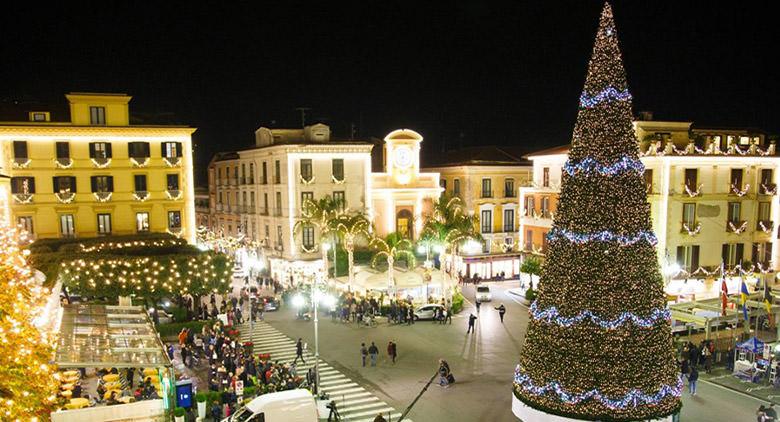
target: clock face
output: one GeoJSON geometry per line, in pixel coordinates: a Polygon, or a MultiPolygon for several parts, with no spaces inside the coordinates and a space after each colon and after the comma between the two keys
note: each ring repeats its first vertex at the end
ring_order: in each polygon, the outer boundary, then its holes
{"type": "Polygon", "coordinates": [[[402,168],[408,168],[412,163],[412,152],[410,148],[404,146],[400,146],[395,149],[394,154],[394,162],[397,167],[402,168]]]}

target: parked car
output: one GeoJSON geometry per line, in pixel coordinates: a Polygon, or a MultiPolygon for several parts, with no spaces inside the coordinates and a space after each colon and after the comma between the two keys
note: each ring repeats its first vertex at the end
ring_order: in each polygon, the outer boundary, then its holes
{"type": "Polygon", "coordinates": [[[278,302],[275,297],[267,296],[259,299],[263,302],[263,310],[267,312],[268,311],[274,311],[278,310],[278,302]]]}
{"type": "Polygon", "coordinates": [[[476,300],[480,302],[490,302],[492,299],[492,295],[489,286],[482,285],[476,287],[476,300]]]}
{"type": "Polygon", "coordinates": [[[417,308],[414,312],[414,320],[430,320],[435,318],[439,310],[445,308],[439,304],[427,304],[417,308]]]}

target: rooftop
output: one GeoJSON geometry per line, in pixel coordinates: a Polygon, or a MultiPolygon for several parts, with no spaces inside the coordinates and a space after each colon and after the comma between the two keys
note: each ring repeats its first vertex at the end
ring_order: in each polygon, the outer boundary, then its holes
{"type": "Polygon", "coordinates": [[[521,165],[530,166],[530,162],[524,158],[524,151],[518,148],[513,147],[495,146],[481,146],[477,147],[471,147],[448,151],[435,157],[432,161],[424,166],[427,167],[444,167],[467,166],[516,166],[521,165]]]}

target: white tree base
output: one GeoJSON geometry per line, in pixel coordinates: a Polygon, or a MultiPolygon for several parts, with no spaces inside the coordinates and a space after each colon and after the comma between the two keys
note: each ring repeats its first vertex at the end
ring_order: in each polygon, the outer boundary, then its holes
{"type": "MultiPolygon", "coordinates": [[[[528,406],[516,397],[513,391],[512,396],[512,411],[515,416],[523,422],[575,422],[582,421],[579,419],[574,419],[546,413],[528,406]]],[[[653,422],[672,422],[672,415],[666,418],[653,420],[653,422]]]]}

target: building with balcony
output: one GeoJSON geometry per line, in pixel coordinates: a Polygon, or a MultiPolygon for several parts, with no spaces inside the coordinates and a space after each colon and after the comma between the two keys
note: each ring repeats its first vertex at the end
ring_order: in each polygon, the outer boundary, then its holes
{"type": "MultiPolygon", "coordinates": [[[[509,277],[518,276],[521,259],[521,250],[518,246],[519,215],[518,210],[518,190],[531,180],[532,163],[522,157],[523,153],[512,148],[487,146],[461,149],[444,154],[425,171],[440,173],[440,184],[444,193],[461,198],[465,211],[479,218],[479,229],[484,239],[481,248],[461,251],[459,256],[455,258],[455,270],[466,276],[478,275],[484,278],[496,276],[502,273],[509,277]]],[[[450,260],[445,260],[445,264],[449,264],[450,260]]]]}
{"type": "Polygon", "coordinates": [[[233,152],[221,153],[214,157],[209,167],[209,192],[211,219],[214,229],[227,235],[245,235],[263,245],[259,255],[264,256],[272,275],[280,281],[296,283],[322,270],[319,232],[316,227],[304,227],[295,232],[295,223],[301,220],[301,207],[308,200],[316,201],[327,195],[344,201],[345,208],[365,212],[373,222],[377,234],[383,236],[395,230],[414,239],[421,229],[422,216],[440,194],[438,174],[420,173],[419,154],[422,137],[412,130],[397,130],[386,136],[383,150],[385,169],[372,174],[372,153],[376,140],[332,140],[329,126],[318,124],[300,129],[272,129],[261,127],[255,133],[255,147],[233,152]]]}
{"type": "MultiPolygon", "coordinates": [[[[777,186],[780,169],[780,157],[776,153],[774,141],[768,141],[762,132],[744,129],[699,128],[687,122],[635,121],[635,127],[643,163],[654,232],[658,239],[659,262],[671,277],[705,279],[722,265],[728,270],[756,266],[757,271],[774,272],[777,268],[780,251],[776,242],[779,213],[777,186]]],[[[541,151],[526,156],[533,164],[533,180],[530,186],[520,188],[521,219],[519,235],[524,252],[543,256],[546,251],[546,235],[552,226],[563,169],[570,146],[565,146],[541,151]]]]}
{"type": "Polygon", "coordinates": [[[5,197],[0,202],[8,204],[10,220],[22,226],[37,238],[88,237],[153,232],[169,232],[193,242],[195,235],[195,217],[191,135],[196,129],[183,126],[130,125],[129,112],[130,96],[123,94],[71,93],[66,95],[69,105],[69,120],[54,121],[49,110],[28,110],[27,121],[0,122],[0,173],[9,177],[5,197]]]}

